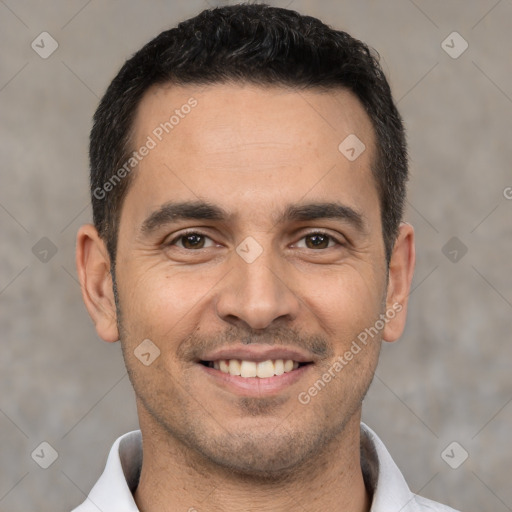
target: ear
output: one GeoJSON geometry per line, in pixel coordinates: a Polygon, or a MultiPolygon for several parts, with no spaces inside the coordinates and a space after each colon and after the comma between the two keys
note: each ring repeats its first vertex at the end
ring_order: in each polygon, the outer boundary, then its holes
{"type": "Polygon", "coordinates": [[[414,229],[410,224],[402,222],[399,228],[399,233],[395,242],[389,265],[389,276],[387,290],[386,309],[388,320],[384,328],[382,338],[385,341],[392,342],[397,340],[402,334],[405,326],[407,311],[408,298],[414,270],[415,262],[414,229]]]}
{"type": "Polygon", "coordinates": [[[105,244],[92,224],[87,224],[80,228],[77,235],[76,264],[84,303],[95,325],[98,335],[107,342],[116,342],[119,338],[117,326],[117,319],[113,289],[113,284],[110,272],[110,259],[105,244]]]}

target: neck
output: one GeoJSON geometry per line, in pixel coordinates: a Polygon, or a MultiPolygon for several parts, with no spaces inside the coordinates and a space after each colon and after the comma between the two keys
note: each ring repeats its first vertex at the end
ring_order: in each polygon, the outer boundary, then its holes
{"type": "Polygon", "coordinates": [[[260,512],[287,512],[292,509],[302,509],[314,512],[327,510],[349,512],[368,512],[371,506],[370,497],[365,487],[360,462],[360,411],[349,420],[341,433],[319,453],[308,459],[307,463],[280,477],[271,480],[234,473],[209,461],[154,425],[144,428],[144,414],[139,418],[143,435],[143,462],[139,484],[134,497],[140,512],[168,512],[179,510],[194,512],[222,512],[226,510],[240,512],[249,510],[260,512]]]}

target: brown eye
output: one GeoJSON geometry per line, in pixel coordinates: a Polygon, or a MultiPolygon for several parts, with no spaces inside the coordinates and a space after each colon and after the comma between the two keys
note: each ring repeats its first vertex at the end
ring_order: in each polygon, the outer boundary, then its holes
{"type": "Polygon", "coordinates": [[[312,234],[305,237],[306,241],[310,241],[310,243],[306,242],[306,247],[313,249],[323,249],[328,247],[330,239],[330,237],[326,235],[320,234],[312,234]]]}
{"type": "MultiPolygon", "coordinates": [[[[320,232],[313,232],[305,235],[301,240],[305,240],[305,248],[315,250],[326,249],[331,248],[337,245],[340,246],[344,245],[332,236],[326,233],[320,232]],[[334,245],[329,243],[334,242],[334,245]]],[[[304,246],[301,247],[304,248],[304,246]]]]}
{"type": "Polygon", "coordinates": [[[207,246],[205,246],[206,240],[212,240],[207,236],[197,232],[189,232],[180,235],[174,239],[168,244],[169,246],[176,245],[181,248],[189,250],[200,249],[206,248],[207,246]]]}

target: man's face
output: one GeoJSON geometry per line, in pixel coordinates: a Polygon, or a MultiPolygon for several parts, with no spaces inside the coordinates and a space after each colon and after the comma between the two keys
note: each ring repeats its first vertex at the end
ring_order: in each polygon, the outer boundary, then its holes
{"type": "MultiPolygon", "coordinates": [[[[158,87],[148,92],[140,104],[135,124],[134,149],[145,145],[150,135],[157,144],[139,164],[123,204],[119,230],[116,269],[120,316],[118,320],[125,359],[137,397],[141,426],[161,436],[170,436],[210,462],[246,473],[279,473],[293,468],[328,445],[359,412],[377,362],[381,335],[373,336],[349,362],[305,404],[299,400],[350,348],[360,333],[373,326],[386,307],[386,270],[378,194],[370,170],[375,144],[371,123],[359,102],[350,92],[294,92],[281,88],[260,88],[255,86],[215,85],[206,87],[158,87]],[[255,362],[281,358],[301,361],[299,368],[272,378],[231,376],[217,368],[220,359],[246,359],[241,365],[250,375],[255,362]],[[226,218],[176,218],[164,207],[183,202],[204,202],[225,212],[226,218]],[[365,144],[366,150],[352,162],[337,146],[352,133],[365,144]],[[198,102],[168,133],[155,130],[192,97],[198,102]],[[160,356],[147,366],[133,352],[147,338],[160,350],[160,356]],[[341,206],[332,217],[318,211],[326,204],[341,206]],[[296,353],[264,352],[279,347],[296,353]],[[297,210],[305,205],[321,205],[314,208],[297,210]]],[[[237,363],[227,363],[236,374],[237,363]]],[[[261,371],[275,368],[266,364],[261,371]]]]}

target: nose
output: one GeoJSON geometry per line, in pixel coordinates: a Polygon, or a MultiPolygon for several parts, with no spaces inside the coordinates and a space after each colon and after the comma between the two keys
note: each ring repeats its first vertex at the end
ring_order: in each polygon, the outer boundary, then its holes
{"type": "Polygon", "coordinates": [[[249,262],[234,252],[232,256],[233,262],[233,268],[222,282],[222,287],[218,292],[216,303],[216,313],[224,321],[240,327],[249,327],[256,330],[268,328],[277,319],[291,321],[298,317],[300,306],[300,301],[290,282],[290,270],[286,270],[286,263],[277,262],[270,249],[265,249],[256,260],[249,262]],[[240,322],[246,324],[241,326],[240,322]]]}

